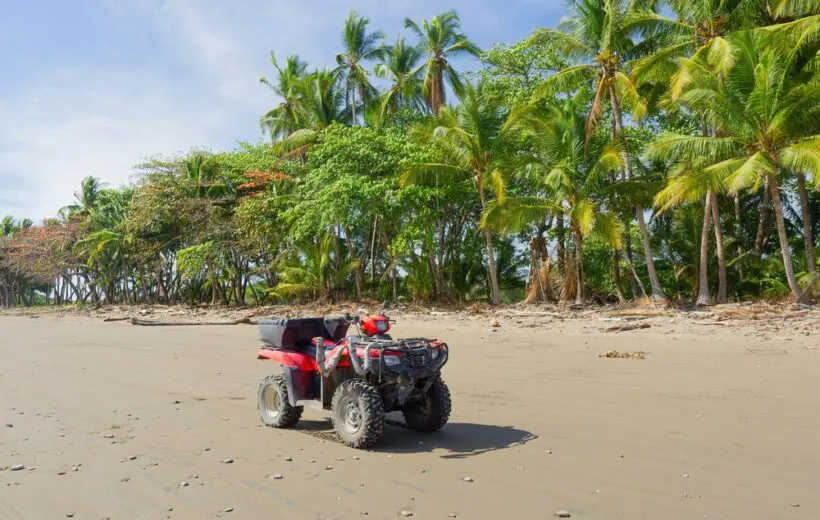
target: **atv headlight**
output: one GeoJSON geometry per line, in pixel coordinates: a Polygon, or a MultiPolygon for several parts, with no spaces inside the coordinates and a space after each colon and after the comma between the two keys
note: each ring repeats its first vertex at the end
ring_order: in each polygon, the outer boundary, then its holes
{"type": "Polygon", "coordinates": [[[432,348],[431,351],[431,358],[432,360],[436,360],[439,357],[440,353],[440,349],[438,348],[432,348]]]}
{"type": "Polygon", "coordinates": [[[384,362],[386,366],[395,366],[400,365],[402,361],[400,356],[395,355],[391,355],[387,356],[388,355],[384,356],[384,362]]]}
{"type": "Polygon", "coordinates": [[[380,333],[383,333],[387,331],[388,327],[388,323],[384,320],[380,320],[376,322],[377,331],[380,333]]]}

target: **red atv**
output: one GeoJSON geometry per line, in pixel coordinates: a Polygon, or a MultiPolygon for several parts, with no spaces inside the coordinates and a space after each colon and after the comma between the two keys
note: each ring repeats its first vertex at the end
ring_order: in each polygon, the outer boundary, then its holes
{"type": "Polygon", "coordinates": [[[449,349],[446,343],[437,340],[418,338],[393,340],[389,334],[390,323],[383,306],[377,315],[359,317],[348,314],[337,318],[275,319],[261,321],[259,325],[260,338],[264,345],[257,355],[257,359],[270,359],[282,365],[283,374],[267,376],[261,383],[258,392],[258,407],[262,421],[265,425],[277,428],[288,428],[296,425],[306,407],[331,411],[334,428],[344,444],[354,448],[366,448],[375,444],[382,435],[386,413],[396,410],[402,410],[408,428],[423,432],[436,432],[447,423],[451,410],[450,392],[439,374],[448,360],[449,349]],[[358,335],[345,337],[351,324],[356,324],[358,335]]]}

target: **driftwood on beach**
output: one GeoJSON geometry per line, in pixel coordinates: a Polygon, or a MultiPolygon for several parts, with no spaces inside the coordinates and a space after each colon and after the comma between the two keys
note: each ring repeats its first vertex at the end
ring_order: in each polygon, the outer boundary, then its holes
{"type": "MultiPolygon", "coordinates": [[[[202,322],[180,321],[161,321],[145,320],[140,318],[132,317],[129,320],[131,324],[141,326],[219,326],[245,324],[252,324],[256,323],[248,317],[244,317],[239,319],[227,321],[214,321],[202,322]]],[[[106,321],[115,321],[115,319],[109,319],[106,321]]]]}

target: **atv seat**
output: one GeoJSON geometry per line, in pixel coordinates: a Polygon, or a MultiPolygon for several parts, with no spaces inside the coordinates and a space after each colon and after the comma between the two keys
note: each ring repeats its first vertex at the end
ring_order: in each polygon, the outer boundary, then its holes
{"type": "Polygon", "coordinates": [[[319,318],[285,319],[260,320],[259,325],[259,333],[260,339],[267,348],[307,351],[312,349],[312,354],[315,355],[315,348],[312,341],[316,337],[321,337],[334,344],[345,337],[349,325],[345,320],[336,318],[319,318]]]}

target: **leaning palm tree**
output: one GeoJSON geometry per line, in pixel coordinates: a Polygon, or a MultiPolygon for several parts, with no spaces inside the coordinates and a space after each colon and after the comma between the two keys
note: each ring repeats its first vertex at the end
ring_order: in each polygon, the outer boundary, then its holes
{"type": "MultiPolygon", "coordinates": [[[[511,171],[512,167],[509,155],[511,140],[518,129],[516,117],[505,113],[497,99],[485,90],[483,82],[476,85],[467,83],[464,87],[461,103],[455,108],[442,107],[431,132],[426,130],[426,137],[441,149],[442,162],[415,164],[402,174],[401,185],[443,182],[460,182],[470,179],[477,193],[482,210],[489,204],[488,191],[494,191],[497,200],[503,200],[505,192],[505,178],[511,171]]],[[[490,287],[490,300],[492,304],[500,304],[500,295],[493,243],[493,229],[491,225],[486,225],[484,231],[490,287]]]]}
{"type": "MultiPolygon", "coordinates": [[[[546,79],[537,93],[537,98],[548,98],[562,93],[574,91],[583,86],[592,86],[595,96],[586,119],[586,139],[590,140],[604,115],[606,106],[611,106],[614,123],[614,136],[621,150],[626,180],[633,181],[633,169],[624,134],[623,113],[624,104],[631,108],[634,120],[642,117],[646,109],[646,104],[640,97],[634,84],[627,74],[628,60],[641,57],[647,50],[655,48],[666,35],[649,33],[643,30],[647,24],[624,0],[575,0],[570,6],[571,15],[562,22],[558,29],[537,29],[530,38],[530,42],[547,41],[559,45],[570,59],[577,63],[562,70],[546,79]]],[[[641,233],[645,259],[652,289],[653,300],[667,301],[655,268],[642,202],[635,200],[633,205],[641,233]]]]}
{"type": "Polygon", "coordinates": [[[348,102],[351,114],[351,125],[357,125],[356,96],[358,92],[362,103],[366,103],[372,96],[374,89],[369,81],[367,70],[362,66],[362,62],[378,58],[383,49],[379,44],[384,37],[383,33],[379,31],[368,33],[367,28],[371,20],[360,16],[355,11],[351,11],[349,16],[345,23],[342,35],[342,41],[345,49],[343,53],[337,54],[336,59],[338,66],[338,71],[344,76],[345,80],[348,102]]]}
{"type": "Polygon", "coordinates": [[[260,124],[263,129],[269,132],[274,140],[280,140],[304,125],[304,118],[300,107],[301,95],[300,86],[306,71],[307,64],[294,55],[288,56],[284,68],[278,64],[275,54],[271,51],[270,58],[271,62],[276,72],[274,83],[261,76],[260,82],[268,87],[278,96],[282,99],[279,105],[266,113],[260,118],[260,124]]]}
{"type": "Polygon", "coordinates": [[[780,187],[783,179],[793,171],[810,175],[820,189],[820,82],[815,76],[805,79],[791,74],[792,68],[786,54],[772,46],[763,46],[761,36],[743,32],[730,40],[734,65],[726,75],[720,74],[703,59],[692,58],[686,62],[687,74],[680,99],[706,116],[706,121],[715,131],[716,137],[704,137],[669,134],[662,136],[654,144],[650,152],[654,157],[692,163],[703,161],[706,165],[693,172],[691,183],[723,183],[731,191],[762,187],[769,190],[775,209],[776,225],[788,284],[795,298],[801,298],[802,292],[794,272],[786,229],[780,187]]]}
{"type": "Polygon", "coordinates": [[[446,103],[445,83],[449,83],[450,87],[460,97],[464,87],[462,79],[450,62],[450,58],[462,55],[470,55],[476,57],[480,56],[480,49],[461,32],[459,18],[455,11],[451,10],[434,16],[430,21],[424,20],[421,26],[409,18],[405,18],[405,28],[409,29],[417,35],[420,41],[419,46],[427,53],[426,62],[418,67],[419,71],[424,70],[422,85],[422,93],[429,109],[436,115],[446,103]]]}
{"type": "Polygon", "coordinates": [[[422,108],[425,99],[421,96],[421,78],[418,66],[423,57],[420,48],[408,45],[403,37],[399,36],[394,44],[385,47],[381,57],[381,62],[373,69],[377,77],[390,80],[391,84],[386,93],[381,108],[382,114],[388,110],[395,111],[406,107],[413,108],[422,108]]]}

